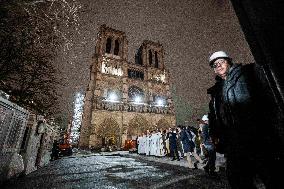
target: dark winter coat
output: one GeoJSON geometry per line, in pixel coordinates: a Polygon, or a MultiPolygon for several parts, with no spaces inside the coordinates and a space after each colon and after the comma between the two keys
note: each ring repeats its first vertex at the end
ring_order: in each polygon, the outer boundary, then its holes
{"type": "Polygon", "coordinates": [[[202,129],[201,136],[203,140],[202,143],[206,145],[212,145],[212,141],[210,136],[209,135],[209,126],[207,124],[203,124],[205,125],[202,125],[202,129]]]}
{"type": "Polygon", "coordinates": [[[223,81],[217,80],[216,85],[208,90],[212,98],[209,107],[210,111],[209,115],[210,125],[209,124],[211,138],[220,140],[222,144],[224,152],[242,153],[255,155],[261,153],[265,153],[269,150],[275,151],[280,145],[273,122],[273,118],[276,105],[273,100],[270,90],[260,69],[254,64],[243,65],[239,64],[234,64],[230,69],[226,79],[223,81]]]}
{"type": "Polygon", "coordinates": [[[168,133],[169,143],[170,149],[171,151],[177,149],[177,138],[176,133],[170,132],[168,133]]]}
{"type": "Polygon", "coordinates": [[[194,150],[194,146],[195,148],[194,142],[191,140],[193,139],[188,136],[188,134],[191,135],[192,134],[187,133],[189,134],[186,133],[186,130],[184,129],[182,129],[180,134],[180,138],[182,142],[184,151],[186,153],[195,151],[194,150]]]}

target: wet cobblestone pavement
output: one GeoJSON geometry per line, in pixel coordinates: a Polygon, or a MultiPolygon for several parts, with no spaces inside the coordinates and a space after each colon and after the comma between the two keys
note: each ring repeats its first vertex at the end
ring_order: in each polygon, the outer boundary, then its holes
{"type": "Polygon", "coordinates": [[[138,189],[151,188],[156,189],[161,188],[165,188],[169,189],[174,188],[192,188],[206,188],[211,189],[218,188],[229,188],[223,172],[218,172],[218,177],[210,177],[202,170],[190,170],[185,167],[166,163],[165,158],[160,159],[164,161],[152,161],[151,157],[139,156],[141,155],[105,153],[106,154],[97,154],[79,155],[60,159],[52,162],[48,165],[26,176],[16,179],[11,180],[0,187],[4,189],[12,189],[19,188],[23,189],[38,188],[54,188],[58,189],[81,188],[108,189],[138,189]]]}

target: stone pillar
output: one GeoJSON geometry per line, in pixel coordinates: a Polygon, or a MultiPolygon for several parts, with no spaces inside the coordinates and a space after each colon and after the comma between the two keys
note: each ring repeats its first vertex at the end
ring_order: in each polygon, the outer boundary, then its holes
{"type": "Polygon", "coordinates": [[[128,60],[128,39],[127,41],[126,36],[123,36],[122,42],[121,45],[123,45],[122,58],[122,59],[127,60],[128,60]]]}
{"type": "Polygon", "coordinates": [[[97,65],[96,64],[98,59],[96,56],[96,61],[95,59],[94,63],[91,68],[90,81],[88,87],[86,91],[84,102],[84,108],[82,118],[82,123],[79,141],[79,145],[78,146],[83,149],[85,149],[89,147],[90,129],[91,125],[93,101],[94,97],[94,91],[96,83],[96,71],[97,71],[96,67],[97,65]]]}
{"type": "Polygon", "coordinates": [[[127,79],[125,76],[123,79],[123,84],[122,89],[123,87],[122,92],[122,98],[124,105],[127,103],[128,99],[128,87],[129,87],[127,83],[127,79]]]}
{"type": "Polygon", "coordinates": [[[159,59],[160,57],[159,62],[161,63],[162,67],[163,70],[165,68],[164,61],[164,49],[162,48],[159,54],[159,59]]]}

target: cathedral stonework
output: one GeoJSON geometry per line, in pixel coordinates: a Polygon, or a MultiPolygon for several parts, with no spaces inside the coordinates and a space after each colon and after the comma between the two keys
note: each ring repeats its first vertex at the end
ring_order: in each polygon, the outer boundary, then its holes
{"type": "Polygon", "coordinates": [[[164,51],[161,44],[150,41],[144,41],[138,50],[135,56],[135,63],[128,62],[128,42],[125,33],[102,25],[100,28],[96,42],[95,53],[90,64],[90,81],[87,88],[85,96],[83,117],[80,135],[79,146],[82,148],[99,148],[110,145],[114,145],[119,148],[124,147],[126,140],[135,139],[147,130],[164,129],[168,128],[176,124],[175,112],[170,90],[170,82],[169,71],[165,68],[164,61],[164,51]]]}

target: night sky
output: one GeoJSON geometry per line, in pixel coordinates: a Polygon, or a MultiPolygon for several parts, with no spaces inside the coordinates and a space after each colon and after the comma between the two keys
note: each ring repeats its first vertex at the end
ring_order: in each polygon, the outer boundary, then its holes
{"type": "Polygon", "coordinates": [[[129,0],[125,1],[119,0],[77,0],[81,5],[78,14],[79,31],[74,36],[70,50],[62,51],[57,60],[66,86],[61,88],[64,99],[62,102],[63,108],[67,108],[72,111],[70,101],[72,101],[74,91],[84,91],[89,81],[89,63],[95,50],[95,42],[97,33],[100,25],[104,24],[115,29],[120,30],[125,32],[129,43],[128,50],[128,61],[134,62],[134,56],[136,51],[145,39],[154,41],[158,41],[163,45],[165,52],[165,65],[170,71],[172,79],[172,85],[175,90],[174,95],[180,102],[176,104],[177,116],[178,123],[182,123],[186,120],[192,121],[207,112],[208,103],[209,97],[206,93],[206,89],[214,84],[214,76],[213,72],[208,65],[208,59],[211,53],[218,50],[224,50],[232,57],[235,62],[247,63],[254,62],[253,58],[243,34],[232,6],[228,0],[129,0]]]}

